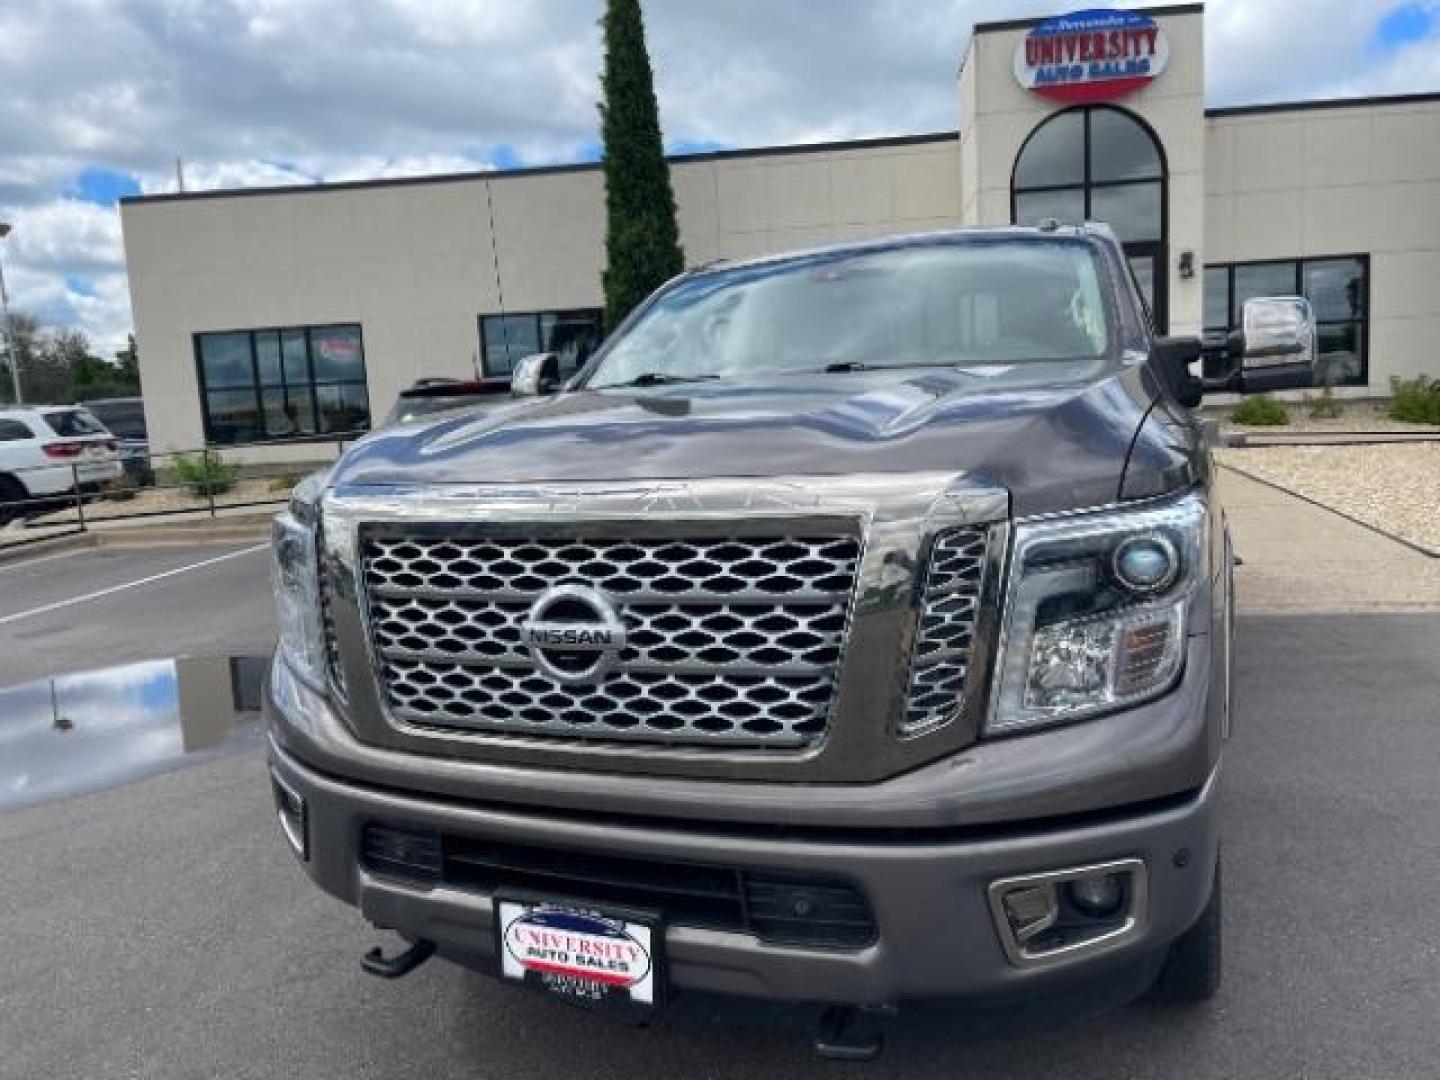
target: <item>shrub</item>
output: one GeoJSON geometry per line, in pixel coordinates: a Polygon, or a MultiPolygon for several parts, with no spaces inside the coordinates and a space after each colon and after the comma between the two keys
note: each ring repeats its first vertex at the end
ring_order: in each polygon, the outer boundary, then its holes
{"type": "Polygon", "coordinates": [[[1327,384],[1316,398],[1306,395],[1305,400],[1309,416],[1314,419],[1339,419],[1343,414],[1342,404],[1335,398],[1331,387],[1327,384]]]}
{"type": "Polygon", "coordinates": [[[272,493],[289,493],[303,478],[303,474],[297,473],[287,473],[270,479],[267,485],[267,490],[272,493]]]}
{"type": "Polygon", "coordinates": [[[239,467],[225,462],[217,451],[207,449],[197,456],[180,455],[173,463],[175,477],[179,484],[189,489],[192,496],[198,499],[204,499],[229,492],[234,486],[240,471],[239,467]]]}
{"type": "Polygon", "coordinates": [[[1262,394],[1245,399],[1231,412],[1231,420],[1238,424],[1253,426],[1275,426],[1286,425],[1291,421],[1286,405],[1267,394],[1262,394]]]}
{"type": "Polygon", "coordinates": [[[1404,422],[1440,425],[1440,379],[1428,379],[1424,375],[1408,380],[1391,377],[1392,397],[1389,408],[1389,416],[1393,419],[1404,422]]]}

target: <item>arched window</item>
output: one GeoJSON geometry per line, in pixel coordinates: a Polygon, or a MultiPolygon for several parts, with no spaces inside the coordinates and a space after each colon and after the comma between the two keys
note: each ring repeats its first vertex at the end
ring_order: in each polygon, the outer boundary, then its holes
{"type": "Polygon", "coordinates": [[[1095,220],[1109,224],[1121,240],[1160,329],[1165,327],[1166,166],[1162,148],[1147,125],[1128,111],[1110,106],[1093,106],[1062,111],[1042,122],[1029,136],[1017,156],[1012,177],[1012,220],[1019,224],[1033,224],[1050,217],[1067,224],[1095,220]]]}

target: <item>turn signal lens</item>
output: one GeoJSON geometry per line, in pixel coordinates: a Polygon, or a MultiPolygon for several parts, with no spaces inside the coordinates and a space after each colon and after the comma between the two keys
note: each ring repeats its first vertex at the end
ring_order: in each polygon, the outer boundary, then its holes
{"type": "Polygon", "coordinates": [[[1159,610],[1138,610],[1122,616],[1064,622],[1035,631],[1024,698],[1024,708],[1029,712],[1062,714],[1070,710],[1119,705],[1167,686],[1178,670],[1181,661],[1184,601],[1159,610]]]}

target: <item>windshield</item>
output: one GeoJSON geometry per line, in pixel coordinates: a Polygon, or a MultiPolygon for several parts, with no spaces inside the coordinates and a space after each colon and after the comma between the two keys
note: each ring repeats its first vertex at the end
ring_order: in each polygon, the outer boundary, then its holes
{"type": "Polygon", "coordinates": [[[1039,362],[1098,366],[1108,351],[1111,335],[1097,260],[1089,244],[1016,240],[999,242],[945,243],[873,251],[824,254],[700,274],[669,289],[608,349],[586,385],[595,389],[661,378],[725,378],[868,367],[1011,365],[1039,362]]]}

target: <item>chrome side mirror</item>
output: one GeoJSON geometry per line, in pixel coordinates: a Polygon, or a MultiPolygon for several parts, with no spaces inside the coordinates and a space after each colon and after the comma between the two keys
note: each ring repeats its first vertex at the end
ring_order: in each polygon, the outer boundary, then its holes
{"type": "Polygon", "coordinates": [[[1249,393],[1313,386],[1316,363],[1316,325],[1310,302],[1302,297],[1266,297],[1247,300],[1243,305],[1240,329],[1231,334],[1229,349],[1232,359],[1239,358],[1240,392],[1249,393]]]}
{"type": "Polygon", "coordinates": [[[551,394],[557,390],[560,382],[558,356],[554,353],[537,353],[520,359],[514,366],[511,379],[511,393],[513,397],[533,397],[551,394]]]}

